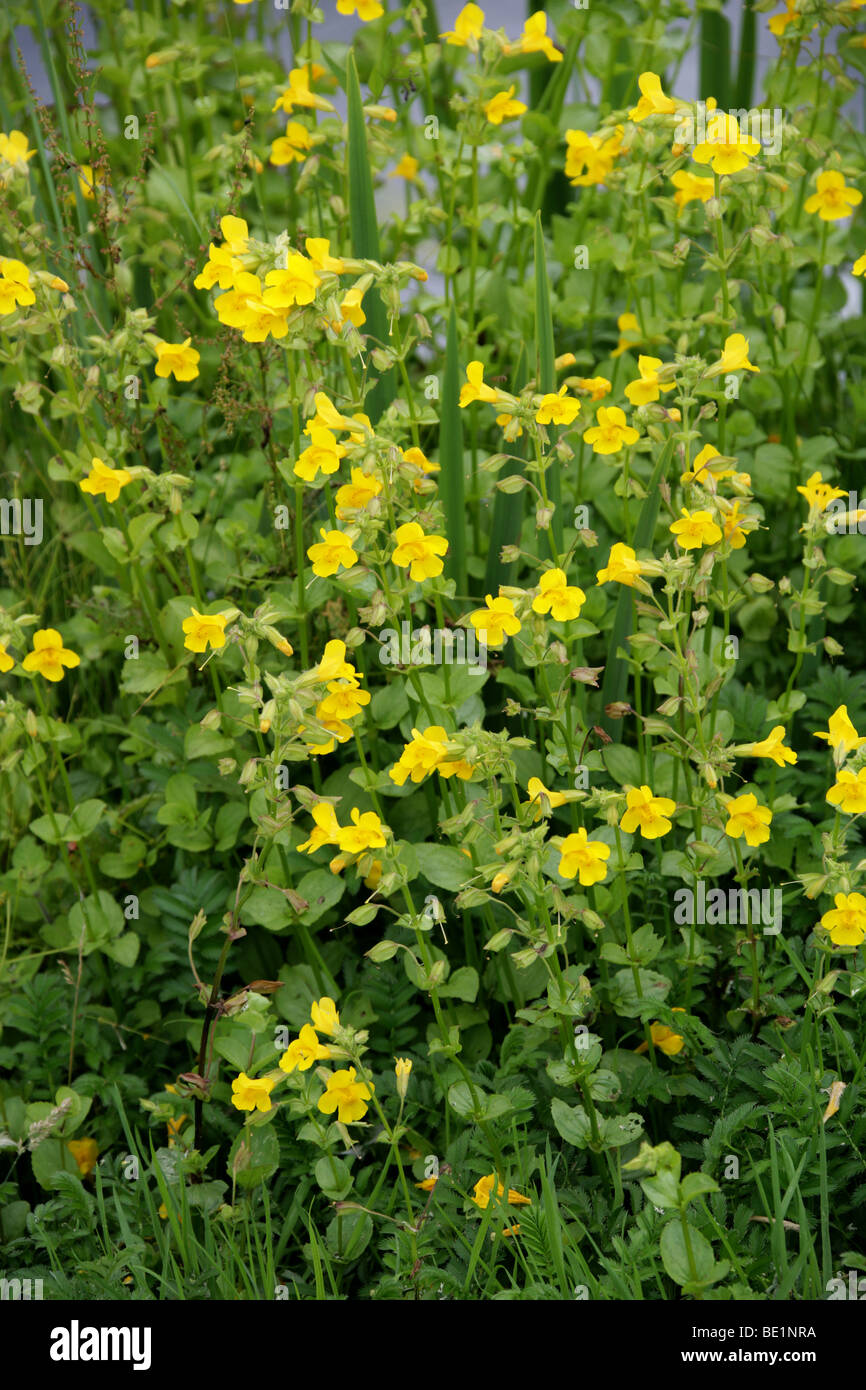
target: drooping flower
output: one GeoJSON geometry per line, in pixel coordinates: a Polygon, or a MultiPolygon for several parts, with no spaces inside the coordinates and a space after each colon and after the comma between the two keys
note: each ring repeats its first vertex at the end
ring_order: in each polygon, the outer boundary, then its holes
{"type": "Polygon", "coordinates": [[[574,833],[570,834],[563,840],[560,850],[561,856],[558,871],[562,877],[570,879],[578,875],[581,886],[590,886],[605,879],[607,872],[606,861],[610,855],[610,846],[601,841],[589,840],[585,828],[581,827],[574,833]]]}
{"type": "Polygon", "coordinates": [[[577,586],[569,586],[565,572],[557,567],[546,571],[540,577],[538,595],[533,599],[532,606],[534,612],[541,614],[550,614],[555,621],[568,622],[577,618],[586,599],[586,593],[577,586]]]}
{"type": "Polygon", "coordinates": [[[306,1024],[301,1028],[298,1038],[292,1041],[280,1057],[279,1064],[280,1069],[289,1074],[296,1070],[301,1071],[309,1070],[316,1061],[330,1058],[330,1048],[321,1042],[311,1024],[306,1024]]]}
{"type": "Polygon", "coordinates": [[[511,85],[507,90],[500,91],[483,106],[488,122],[495,125],[501,125],[504,121],[516,118],[526,112],[528,108],[523,102],[514,98],[515,85],[511,85]]]}
{"type": "Polygon", "coordinates": [[[416,582],[436,577],[442,573],[444,566],[442,558],[449,548],[446,538],[435,535],[426,535],[417,522],[409,522],[398,527],[394,537],[396,547],[392,556],[392,562],[397,566],[403,568],[408,567],[411,579],[416,582]]]}
{"type": "Polygon", "coordinates": [[[186,649],[196,653],[203,653],[209,645],[214,649],[221,649],[226,644],[225,631],[227,616],[223,614],[203,615],[193,607],[190,616],[183,621],[182,630],[186,634],[184,644],[186,649]]]}
{"type": "Polygon", "coordinates": [[[832,170],[819,173],[816,180],[817,192],[805,201],[804,207],[807,213],[817,213],[822,221],[838,220],[850,216],[854,208],[862,202],[862,192],[845,184],[843,175],[837,171],[832,170]]]}
{"type": "Polygon", "coordinates": [[[354,327],[359,328],[366,322],[366,316],[362,308],[363,291],[357,288],[352,288],[345,293],[340,303],[341,320],[332,322],[333,331],[339,332],[346,321],[350,322],[354,327]]]}
{"type": "Polygon", "coordinates": [[[312,563],[313,573],[320,578],[326,578],[336,574],[341,567],[348,569],[356,564],[358,557],[348,536],[337,530],[328,531],[324,528],[320,528],[321,542],[311,545],[306,553],[312,563]]]}
{"type": "Polygon", "coordinates": [[[712,115],[707,123],[706,140],[697,144],[692,151],[692,157],[695,162],[704,165],[709,164],[717,175],[731,175],[747,167],[749,160],[761,152],[760,143],[742,135],[736,116],[719,111],[712,115]]]}
{"type": "Polygon", "coordinates": [[[671,181],[677,191],[674,195],[674,200],[680,212],[691,202],[698,200],[704,203],[714,196],[715,185],[713,178],[706,178],[695,175],[686,170],[679,170],[672,175],[671,181]]]}
{"type": "Polygon", "coordinates": [[[534,805],[534,814],[533,818],[536,822],[541,818],[542,814],[546,814],[545,805],[551,810],[555,809],[565,803],[567,799],[564,793],[554,791],[547,789],[540,779],[536,777],[529,778],[527,787],[530,805],[534,805]]]}
{"type": "Polygon", "coordinates": [[[521,623],[515,614],[513,601],[501,595],[494,599],[489,593],[485,599],[486,607],[473,611],[470,615],[470,620],[478,635],[479,643],[501,649],[508,636],[513,636],[521,631],[521,623]]]}
{"type": "Polygon", "coordinates": [[[722,530],[713,519],[712,514],[705,510],[690,512],[685,508],[681,508],[681,518],[670,525],[669,530],[676,537],[677,543],[681,549],[688,550],[718,543],[722,538],[722,530]]]}
{"type": "MultiPolygon", "coordinates": [[[[671,1056],[678,1054],[684,1046],[685,1041],[682,1035],[678,1034],[668,1026],[659,1022],[655,1022],[650,1025],[650,1033],[653,1045],[666,1055],[671,1056]]],[[[634,1051],[643,1052],[648,1050],[648,1044],[644,1041],[634,1051]]]]}
{"type": "Polygon", "coordinates": [[[232,1103],[236,1109],[243,1111],[268,1113],[272,1107],[271,1094],[275,1081],[269,1077],[251,1078],[242,1072],[232,1082],[232,1103]]]}
{"type": "Polygon", "coordinates": [[[617,406],[608,407],[600,406],[597,412],[596,425],[585,431],[583,438],[591,444],[595,453],[603,455],[609,455],[635,443],[639,438],[639,431],[627,423],[623,410],[617,406]]]}
{"type": "Polygon", "coordinates": [[[625,386],[625,394],[632,405],[639,406],[658,400],[660,393],[666,393],[676,388],[676,382],[661,383],[658,378],[659,369],[664,365],[661,359],[650,356],[640,355],[638,361],[639,379],[629,383],[625,386]]]}
{"type": "Polygon", "coordinates": [[[607,566],[597,572],[597,583],[602,584],[613,581],[625,584],[629,587],[633,587],[642,574],[642,567],[633,549],[623,543],[615,543],[611,549],[607,566]]]}
{"type": "Polygon", "coordinates": [[[660,838],[671,830],[672,824],[669,818],[676,810],[676,802],[667,797],[655,796],[648,785],[627,788],[626,807],[620,822],[620,828],[628,833],[634,833],[639,829],[642,836],[648,839],[660,838]]]}
{"type": "Polygon", "coordinates": [[[64,672],[63,668],[74,668],[80,665],[80,656],[63,646],[63,640],[60,632],[52,628],[36,630],[33,635],[33,650],[25,656],[22,666],[25,671],[38,673],[51,682],[60,682],[63,678],[64,672]]]}
{"type": "Polygon", "coordinates": [[[748,793],[735,798],[727,797],[723,799],[728,818],[725,828],[726,835],[735,839],[745,836],[747,846],[757,847],[769,840],[772,813],[769,808],[759,804],[754,793],[748,793]]]}
{"type": "Polygon", "coordinates": [[[826,800],[846,814],[859,815],[866,812],[866,767],[859,769],[857,773],[847,769],[838,770],[836,782],[826,795],[826,800]]]}
{"type": "Polygon", "coordinates": [[[580,402],[567,396],[567,387],[563,386],[558,393],[549,393],[542,395],[538,403],[535,418],[538,424],[571,425],[581,410],[580,402]]]}
{"type": "Polygon", "coordinates": [[[339,1123],[348,1124],[361,1120],[368,1110],[368,1102],[371,1098],[374,1087],[370,1084],[356,1081],[356,1068],[350,1067],[330,1074],[326,1086],[326,1090],[317,1103],[320,1112],[329,1115],[337,1111],[339,1123]]]}
{"type": "Polygon", "coordinates": [[[121,489],[132,481],[132,475],[124,468],[115,469],[105,464],[103,460],[93,456],[89,474],[79,481],[80,490],[90,495],[104,495],[107,502],[114,503],[118,499],[121,489]]]}
{"type": "Polygon", "coordinates": [[[749,348],[749,340],[745,338],[743,334],[737,333],[726,338],[721,357],[705,372],[708,378],[744,370],[760,373],[760,369],[749,362],[748,358],[749,348]]]}
{"type": "Polygon", "coordinates": [[[171,344],[159,339],[154,347],[157,357],[155,373],[161,379],[173,374],[176,380],[183,382],[194,380],[199,374],[198,364],[200,359],[200,353],[190,346],[192,340],[189,336],[182,344],[171,344]]]}

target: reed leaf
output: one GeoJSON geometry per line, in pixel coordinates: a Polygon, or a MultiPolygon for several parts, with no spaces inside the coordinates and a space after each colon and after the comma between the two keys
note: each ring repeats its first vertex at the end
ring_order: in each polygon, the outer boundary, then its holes
{"type": "MultiPolygon", "coordinates": [[[[552,312],[540,213],[536,213],[534,236],[536,333],[536,388],[542,393],[554,392],[556,388],[555,357],[552,312]]],[[[549,503],[555,508],[551,524],[556,551],[561,551],[563,542],[563,529],[561,507],[561,480],[559,463],[555,459],[547,468],[545,478],[549,503]]],[[[557,431],[554,426],[547,426],[551,447],[556,443],[557,431]]]]}
{"type": "Polygon", "coordinates": [[[460,375],[456,313],[452,302],[448,318],[442,404],[440,418],[440,494],[445,514],[446,537],[450,546],[446,562],[446,574],[455,580],[457,593],[464,596],[467,591],[466,553],[466,530],[463,427],[459,403],[460,375]]]}

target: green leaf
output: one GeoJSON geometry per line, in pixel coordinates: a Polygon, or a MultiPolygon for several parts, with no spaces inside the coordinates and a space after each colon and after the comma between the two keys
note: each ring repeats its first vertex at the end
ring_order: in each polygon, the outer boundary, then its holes
{"type": "Polygon", "coordinates": [[[421,874],[432,884],[445,890],[456,892],[462,888],[473,871],[471,860],[456,849],[442,845],[425,843],[413,846],[421,874]]]}
{"type": "Polygon", "coordinates": [[[660,1252],[666,1272],[680,1286],[696,1281],[702,1283],[712,1279],[715,1262],[711,1245],[695,1227],[687,1223],[685,1233],[680,1220],[673,1220],[663,1229],[660,1242],[660,1252]],[[692,1264],[689,1260],[689,1246],[692,1254],[692,1264]],[[688,1236],[688,1247],[685,1241],[688,1236]]]}
{"type": "Polygon", "coordinates": [[[689,1174],[682,1180],[681,1189],[683,1206],[705,1194],[716,1192],[720,1190],[718,1184],[708,1175],[702,1172],[694,1172],[689,1174]]]}
{"type": "Polygon", "coordinates": [[[228,1170],[229,1176],[234,1179],[239,1187],[250,1189],[271,1178],[279,1166],[279,1140],[272,1126],[253,1126],[245,1125],[238,1133],[229,1155],[228,1170]]]}
{"type": "Polygon", "coordinates": [[[439,988],[439,997],[446,997],[457,998],[468,1003],[474,1002],[477,996],[479,985],[479,978],[476,970],[468,966],[457,968],[449,977],[446,983],[439,988]]]}
{"type": "Polygon", "coordinates": [[[580,1148],[586,1148],[591,1143],[592,1135],[590,1120],[583,1106],[570,1107],[559,1098],[553,1098],[551,1105],[551,1112],[555,1127],[562,1138],[568,1143],[580,1148]]]}
{"type": "Polygon", "coordinates": [[[338,1201],[344,1199],[352,1188],[353,1180],[351,1171],[346,1163],[338,1157],[331,1155],[327,1155],[319,1159],[314,1169],[316,1182],[326,1197],[333,1201],[338,1201]]]}

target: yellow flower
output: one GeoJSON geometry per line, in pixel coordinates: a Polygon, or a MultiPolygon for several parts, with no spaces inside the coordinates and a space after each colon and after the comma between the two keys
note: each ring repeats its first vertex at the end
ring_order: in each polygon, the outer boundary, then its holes
{"type": "Polygon", "coordinates": [[[91,1137],[79,1140],[72,1140],[67,1142],[67,1147],[75,1160],[81,1176],[84,1177],[95,1167],[99,1151],[98,1142],[91,1137]]]}
{"type": "Polygon", "coordinates": [[[447,778],[455,774],[463,781],[472,776],[473,768],[463,760],[449,760],[447,746],[448,737],[443,726],[429,726],[422,733],[413,727],[411,741],[405,746],[398,763],[389,769],[389,776],[399,786],[403,786],[409,776],[413,783],[418,783],[435,770],[447,778]]]}
{"type": "Polygon", "coordinates": [[[508,89],[498,92],[483,106],[488,122],[498,126],[504,121],[521,115],[529,108],[519,100],[514,99],[515,85],[511,85],[508,89]]]}
{"type": "Polygon", "coordinates": [[[857,277],[866,275],[866,253],[864,253],[852,264],[852,274],[857,277]]]}
{"type": "Polygon", "coordinates": [[[155,373],[159,378],[166,378],[173,373],[176,380],[182,382],[194,380],[199,374],[198,363],[200,359],[200,353],[189,345],[192,339],[188,337],[182,344],[171,344],[159,339],[154,347],[157,357],[155,373]]]}
{"type": "Polygon", "coordinates": [[[335,332],[339,332],[347,320],[357,328],[361,327],[366,321],[366,315],[361,307],[364,291],[354,288],[345,293],[340,305],[341,321],[335,321],[332,325],[335,332]]]}
{"type": "Polygon", "coordinates": [[[555,621],[568,622],[577,618],[586,599],[584,591],[576,586],[569,586],[565,572],[557,567],[546,571],[541,575],[538,595],[533,599],[532,606],[533,611],[540,614],[550,614],[555,621]]]}
{"type": "Polygon", "coordinates": [[[741,746],[740,751],[742,755],[761,758],[765,757],[772,759],[777,766],[783,767],[787,764],[794,764],[797,760],[797,753],[783,744],[786,734],[784,726],[780,725],[773,728],[767,738],[762,741],[741,746]]]}
{"type": "MultiPolygon", "coordinates": [[[[367,1101],[372,1098],[373,1085],[355,1081],[356,1071],[354,1067],[331,1073],[326,1084],[326,1090],[317,1103],[320,1112],[330,1115],[337,1111],[339,1123],[348,1124],[361,1120],[368,1110],[367,1101]]],[[[367,1],[359,0],[362,5],[367,1]]],[[[345,0],[346,4],[352,0],[345,0]]],[[[344,1],[338,0],[338,4],[344,1]]]]}
{"type": "Polygon", "coordinates": [[[458,405],[463,408],[475,401],[497,402],[500,398],[498,392],[484,383],[483,378],[483,364],[479,361],[471,361],[466,368],[467,383],[462,386],[458,405]]]}
{"type": "Polygon", "coordinates": [[[588,393],[592,402],[598,401],[611,392],[612,384],[609,380],[600,376],[589,378],[577,378],[577,388],[588,393]]]}
{"type": "Polygon", "coordinates": [[[327,996],[324,996],[317,1001],[313,1001],[311,1008],[311,1022],[317,1032],[333,1036],[340,1026],[340,1021],[334,1000],[327,996]]]}
{"type": "Polygon", "coordinates": [[[501,595],[495,598],[488,594],[485,599],[486,607],[475,611],[470,615],[470,620],[478,635],[478,639],[481,644],[501,648],[509,636],[516,635],[521,629],[521,624],[515,615],[513,601],[501,595]]]}
{"type": "Polygon", "coordinates": [[[692,466],[681,475],[681,482],[691,482],[696,480],[705,486],[713,482],[721,481],[726,478],[736,476],[736,470],[732,468],[723,459],[714,446],[706,444],[692,461],[692,466]]]}
{"type": "Polygon", "coordinates": [[[251,1078],[242,1072],[232,1082],[232,1103],[235,1108],[242,1111],[259,1111],[266,1114],[273,1107],[270,1095],[276,1081],[267,1077],[251,1078]]]}
{"type": "MultiPolygon", "coordinates": [[[[80,164],[79,169],[79,188],[82,195],[86,200],[95,199],[95,188],[105,186],[105,177],[103,173],[95,174],[93,168],[88,164],[80,164]]],[[[75,201],[74,194],[69,199],[71,203],[75,201]]]]}
{"type": "Polygon", "coordinates": [[[597,572],[597,583],[602,584],[612,581],[623,583],[632,588],[640,577],[642,572],[642,567],[633,549],[622,543],[615,543],[611,549],[607,566],[597,572]]]}
{"type": "Polygon", "coordinates": [[[417,582],[436,577],[442,573],[444,566],[441,557],[447,552],[448,544],[445,538],[435,535],[426,536],[418,522],[410,522],[399,527],[394,536],[396,547],[392,556],[392,562],[399,567],[408,567],[411,579],[417,582]]]}
{"type": "Polygon", "coordinates": [[[351,470],[351,481],[338,489],[336,495],[336,516],[342,520],[348,512],[362,510],[382,491],[382,483],[376,478],[354,466],[351,470]]]}
{"type": "Polygon", "coordinates": [[[306,553],[312,563],[313,573],[319,577],[326,578],[335,574],[341,567],[349,569],[357,562],[357,555],[348,536],[337,530],[328,531],[324,528],[320,528],[321,542],[311,545],[306,553]]]}
{"type": "Polygon", "coordinates": [[[295,162],[303,162],[313,143],[311,133],[298,121],[289,121],[284,134],[274,139],[271,146],[269,162],[276,167],[283,167],[295,162]]]}
{"type": "Polygon", "coordinates": [[[400,159],[394,169],[389,173],[388,178],[394,178],[399,177],[409,182],[419,182],[418,177],[419,163],[418,159],[406,153],[400,159]]]}
{"type": "Polygon", "coordinates": [[[82,492],[95,496],[104,494],[107,502],[112,503],[118,499],[121,489],[131,482],[132,476],[125,468],[113,469],[97,457],[93,457],[89,474],[78,483],[82,492]]]}
{"type": "Polygon", "coordinates": [[[371,694],[359,687],[355,681],[350,683],[332,682],[329,686],[329,694],[317,705],[316,718],[325,722],[334,719],[344,721],[356,717],[371,700],[371,694]]]}
{"type": "Polygon", "coordinates": [[[290,1075],[294,1070],[303,1071],[309,1070],[316,1061],[330,1058],[330,1048],[321,1043],[312,1025],[308,1023],[301,1028],[298,1038],[291,1042],[279,1060],[279,1068],[290,1075]]]}
{"type": "Polygon", "coordinates": [[[0,673],[5,673],[14,667],[14,660],[9,655],[6,647],[4,643],[0,642],[0,673]]]}
{"type": "Polygon", "coordinates": [[[280,94],[272,107],[272,112],[281,109],[288,115],[296,107],[314,108],[326,111],[334,111],[334,105],[324,98],[313,93],[310,87],[310,82],[323,74],[325,70],[316,64],[297,68],[292,69],[289,74],[288,85],[280,94]]]}
{"type": "Polygon", "coordinates": [[[638,360],[639,379],[626,385],[625,394],[632,405],[639,406],[658,400],[660,392],[668,392],[675,389],[676,382],[661,384],[658,379],[658,371],[663,365],[662,360],[654,357],[641,355],[638,360]]]}
{"type": "Polygon", "coordinates": [[[52,628],[36,630],[33,635],[33,651],[27,654],[22,663],[23,670],[37,672],[51,682],[60,682],[63,678],[63,667],[74,668],[80,665],[80,657],[72,651],[64,647],[60,632],[52,628]]]}
{"type": "Polygon", "coordinates": [[[243,271],[243,263],[227,246],[219,246],[209,243],[209,257],[202,270],[193,283],[196,288],[211,290],[215,284],[222,290],[228,290],[234,287],[236,276],[243,271]]]}
{"type": "MultiPolygon", "coordinates": [[[[252,342],[264,342],[269,335],[279,339],[287,335],[288,329],[287,310],[278,308],[263,296],[261,283],[258,277],[248,272],[240,272],[234,277],[234,288],[216,298],[215,307],[219,320],[228,326],[241,329],[245,340],[252,342]]],[[[276,297],[272,288],[266,292],[271,300],[276,297]]]]}
{"type": "Polygon", "coordinates": [[[569,425],[575,420],[581,409],[580,402],[566,396],[567,387],[563,386],[558,393],[548,393],[541,396],[535,418],[538,423],[543,425],[554,424],[560,424],[569,425]]]}
{"type": "Polygon", "coordinates": [[[266,289],[263,298],[266,304],[275,309],[283,309],[298,305],[305,305],[313,302],[320,280],[311,262],[299,253],[293,252],[288,254],[286,267],[269,271],[265,278],[266,289]]]}
{"type": "MultiPolygon", "coordinates": [[[[653,1046],[669,1056],[675,1055],[681,1051],[684,1046],[684,1038],[675,1032],[666,1025],[656,1022],[650,1025],[650,1030],[653,1046]]],[[[634,1051],[643,1052],[648,1050],[648,1044],[644,1042],[634,1051]]]]}
{"type": "MultiPolygon", "coordinates": [[[[497,1197],[502,1197],[505,1192],[504,1185],[498,1181],[494,1173],[481,1178],[476,1184],[471,1200],[482,1210],[487,1209],[495,1184],[497,1197]]],[[[510,1188],[508,1194],[508,1203],[514,1205],[530,1205],[532,1199],[510,1188]]]]}
{"type": "Polygon", "coordinates": [[[855,773],[845,768],[838,772],[836,783],[827,793],[826,800],[831,804],[838,807],[846,814],[857,815],[866,813],[866,766],[855,773]]]}
{"type": "Polygon", "coordinates": [[[642,836],[648,839],[658,838],[669,832],[673,826],[669,818],[676,810],[676,802],[666,797],[655,796],[648,785],[643,785],[638,788],[632,787],[627,789],[626,808],[620,822],[620,828],[628,833],[634,833],[639,829],[642,836]]]}
{"type": "Polygon", "coordinates": [[[346,659],[346,647],[344,641],[337,639],[332,639],[326,644],[323,656],[314,673],[317,680],[324,683],[340,679],[355,679],[357,674],[354,667],[346,659]]]}
{"type": "Polygon", "coordinates": [[[344,264],[343,259],[330,255],[330,241],[326,238],[307,237],[304,244],[306,253],[316,271],[322,273],[342,274],[344,270],[344,264]]]}
{"type": "Polygon", "coordinates": [[[611,357],[616,358],[628,349],[639,345],[642,340],[642,331],[636,317],[633,313],[624,313],[617,318],[617,325],[620,335],[617,347],[611,351],[611,357]]]}
{"type": "Polygon", "coordinates": [[[605,879],[607,872],[606,861],[610,854],[610,846],[600,841],[588,840],[586,829],[581,826],[577,832],[568,835],[563,841],[560,851],[561,856],[558,871],[563,878],[572,879],[577,873],[581,886],[590,886],[605,879]]]}
{"type": "Polygon", "coordinates": [[[440,471],[440,466],[437,462],[433,462],[428,459],[420,448],[416,447],[412,447],[406,450],[401,450],[402,456],[405,461],[417,467],[425,474],[440,471]]]}
{"type": "Polygon", "coordinates": [[[668,97],[663,93],[660,76],[650,71],[639,74],[638,83],[641,96],[637,105],[628,112],[629,119],[638,123],[653,114],[672,114],[682,107],[683,103],[668,97]]]}
{"type": "Polygon", "coordinates": [[[741,515],[739,501],[735,500],[729,512],[725,512],[723,519],[723,529],[724,539],[731,545],[732,549],[739,549],[745,546],[747,533],[743,526],[744,520],[751,530],[753,522],[747,517],[741,515]]]}
{"type": "Polygon", "coordinates": [[[357,12],[358,19],[364,22],[369,22],[380,18],[385,12],[383,6],[376,0],[337,0],[337,10],[340,15],[350,16],[357,12]]]}
{"type": "Polygon", "coordinates": [[[761,147],[759,143],[741,134],[736,117],[727,113],[719,112],[712,115],[707,123],[706,140],[697,144],[692,151],[692,159],[699,164],[710,164],[714,173],[721,176],[736,173],[747,167],[750,159],[760,153],[761,147]]]}
{"type": "Polygon", "coordinates": [[[713,178],[705,178],[692,174],[685,170],[679,170],[672,175],[671,181],[677,191],[674,195],[674,200],[680,212],[689,202],[697,200],[706,203],[714,194],[715,187],[713,178]]]}
{"type": "Polygon", "coordinates": [[[516,42],[508,44],[504,52],[509,55],[542,52],[552,62],[561,62],[563,57],[547,36],[547,15],[541,10],[530,15],[525,22],[523,32],[516,42]]]}
{"type": "Polygon", "coordinates": [[[547,789],[539,778],[534,777],[529,779],[527,790],[529,795],[529,804],[535,807],[533,819],[537,823],[541,816],[565,803],[567,799],[564,794],[547,789]],[[546,801],[548,810],[544,810],[546,801]]]}
{"type": "Polygon", "coordinates": [[[184,648],[198,654],[206,651],[208,644],[214,649],[221,649],[226,644],[225,631],[227,616],[222,614],[206,615],[200,614],[193,606],[190,618],[183,620],[182,629],[185,634],[184,648]]]}
{"type": "Polygon", "coordinates": [[[464,6],[456,18],[454,30],[440,34],[440,38],[444,39],[447,44],[454,46],[468,46],[473,51],[477,51],[477,47],[481,37],[485,16],[483,11],[477,4],[471,3],[464,6]]]}
{"type": "Polygon", "coordinates": [[[14,128],[8,135],[0,131],[0,160],[9,165],[14,169],[26,170],[28,160],[32,159],[36,153],[36,149],[29,149],[27,135],[14,128]]]}
{"type": "Polygon", "coordinates": [[[354,807],[350,813],[352,824],[341,829],[338,842],[339,849],[348,854],[360,854],[367,850],[385,847],[387,843],[384,832],[388,827],[382,825],[377,814],[371,811],[363,813],[354,807]]]}
{"type": "Polygon", "coordinates": [[[829,484],[823,482],[821,471],[816,471],[809,478],[805,486],[797,486],[797,492],[804,496],[809,504],[810,511],[823,512],[831,501],[835,499],[847,499],[847,493],[843,490],[834,488],[829,484]]]}
{"type": "Polygon", "coordinates": [[[26,265],[16,259],[0,257],[0,316],[14,313],[17,307],[30,305],[35,302],[35,295],[30,286],[30,272],[26,265]]]}
{"type": "Polygon", "coordinates": [[[411,1059],[405,1058],[395,1058],[395,1066],[396,1086],[397,1094],[401,1100],[405,1099],[408,1090],[409,1080],[413,1064],[411,1059]]]}
{"type": "Polygon", "coordinates": [[[334,473],[339,467],[340,459],[346,454],[346,449],[338,443],[329,429],[313,427],[310,431],[311,443],[300,455],[293,467],[293,473],[308,482],[313,482],[320,470],[325,476],[334,473]]]}
{"type": "Polygon", "coordinates": [[[710,512],[703,510],[690,513],[686,508],[681,508],[681,518],[670,525],[669,530],[676,537],[678,546],[684,550],[689,550],[715,544],[722,539],[722,531],[713,519],[710,512]]]}
{"type": "Polygon", "coordinates": [[[830,717],[827,731],[817,731],[812,735],[830,743],[840,762],[844,761],[849,752],[858,749],[866,743],[866,738],[859,735],[848,715],[847,706],[843,704],[838,707],[830,717]]]}
{"type": "Polygon", "coordinates": [[[616,126],[613,136],[606,138],[599,134],[590,134],[580,129],[566,129],[567,152],[566,156],[565,173],[573,186],[584,187],[605,183],[621,147],[621,139],[624,127],[616,126]]]}
{"type": "Polygon", "coordinates": [[[625,415],[621,408],[615,406],[609,407],[599,406],[597,413],[597,424],[584,432],[584,439],[591,444],[595,453],[607,455],[617,452],[625,446],[635,443],[639,437],[639,431],[627,424],[625,415]]]}
{"type": "Polygon", "coordinates": [[[755,794],[749,793],[735,798],[723,798],[728,818],[724,831],[729,837],[737,839],[744,836],[749,847],[756,847],[769,840],[770,836],[769,826],[772,820],[772,813],[769,808],[758,804],[755,794]]]}
{"type": "Polygon", "coordinates": [[[804,203],[805,211],[809,213],[817,212],[821,220],[826,221],[841,219],[850,216],[855,206],[859,205],[862,200],[862,192],[845,184],[843,175],[837,171],[823,171],[816,176],[817,192],[804,203]]]}
{"type": "Polygon", "coordinates": [[[312,854],[321,847],[325,845],[338,846],[341,829],[338,823],[334,806],[329,802],[320,802],[312,807],[311,813],[315,826],[307,840],[298,846],[298,851],[312,854]]]}
{"type": "Polygon", "coordinates": [[[834,898],[835,907],[824,914],[821,919],[821,925],[829,931],[831,941],[838,946],[860,946],[866,936],[866,898],[857,892],[849,894],[837,893],[834,898]]]}
{"type": "Polygon", "coordinates": [[[740,332],[727,337],[720,357],[706,373],[706,377],[714,377],[723,374],[746,370],[758,373],[761,371],[748,361],[749,341],[740,332]]]}

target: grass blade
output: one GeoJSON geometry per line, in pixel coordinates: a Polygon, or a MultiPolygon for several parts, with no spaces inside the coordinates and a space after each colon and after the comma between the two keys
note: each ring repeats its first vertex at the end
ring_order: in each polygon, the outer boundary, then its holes
{"type": "MultiPolygon", "coordinates": [[[[556,388],[555,357],[552,312],[540,213],[536,213],[534,234],[536,337],[536,377],[537,389],[542,393],[554,392],[556,388]]],[[[555,545],[558,551],[562,550],[563,532],[561,505],[561,479],[558,461],[554,461],[547,469],[545,477],[549,502],[555,509],[552,521],[552,528],[555,545]]],[[[555,427],[547,426],[552,448],[558,435],[555,427]]]]}
{"type": "Polygon", "coordinates": [[[457,594],[467,594],[464,456],[462,417],[459,402],[459,367],[456,311],[452,303],[448,318],[442,407],[440,419],[440,494],[445,512],[446,532],[449,548],[446,564],[446,574],[455,580],[457,594]]]}
{"type": "MultiPolygon", "coordinates": [[[[353,257],[381,261],[377,218],[360,88],[354,54],[349,53],[346,73],[348,124],[348,169],[350,226],[353,257]]],[[[377,291],[372,291],[365,301],[366,331],[371,338],[387,347],[389,338],[386,312],[377,291]]],[[[381,376],[366,398],[365,408],[374,424],[395,397],[394,373],[392,369],[381,376]]]]}
{"type": "MultiPolygon", "coordinates": [[[[500,558],[501,548],[507,544],[519,544],[525,505],[525,490],[515,493],[496,491],[488,540],[488,550],[483,593],[496,596],[500,585],[512,584],[515,566],[503,564],[500,558]]],[[[525,344],[521,344],[518,360],[510,387],[512,394],[518,395],[526,383],[528,373],[525,344]]],[[[512,461],[502,470],[503,474],[523,474],[524,470],[516,461],[512,461]]]]}

